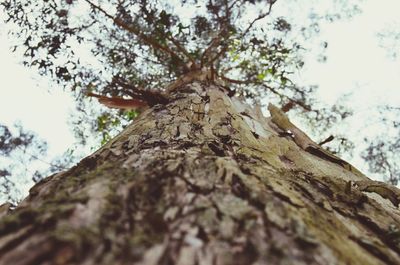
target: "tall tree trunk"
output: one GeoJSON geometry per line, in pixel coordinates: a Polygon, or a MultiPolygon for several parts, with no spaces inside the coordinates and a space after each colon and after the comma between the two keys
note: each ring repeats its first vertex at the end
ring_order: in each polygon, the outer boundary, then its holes
{"type": "Polygon", "coordinates": [[[400,196],[398,190],[382,183],[372,181],[347,164],[343,164],[303,149],[296,138],[256,110],[227,95],[219,86],[192,81],[170,95],[173,100],[167,105],[157,105],[145,111],[115,139],[68,171],[50,176],[33,187],[28,197],[14,210],[6,210],[0,222],[0,264],[102,264],[106,265],[129,264],[231,265],[268,264],[400,264],[400,212],[398,206],[400,196]]]}

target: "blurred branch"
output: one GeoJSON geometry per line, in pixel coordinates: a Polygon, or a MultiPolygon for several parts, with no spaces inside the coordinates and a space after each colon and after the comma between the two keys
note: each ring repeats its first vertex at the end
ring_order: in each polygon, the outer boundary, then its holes
{"type": "Polygon", "coordinates": [[[301,107],[305,110],[310,111],[312,111],[311,107],[308,105],[298,100],[292,98],[279,92],[274,88],[267,85],[259,82],[259,81],[254,79],[242,80],[238,80],[229,78],[223,75],[216,75],[219,77],[223,80],[234,84],[243,85],[253,84],[256,85],[260,85],[265,88],[265,89],[270,91],[282,99],[285,99],[301,107]]]}
{"type": "Polygon", "coordinates": [[[286,99],[290,101],[308,111],[312,111],[311,107],[298,100],[292,98],[277,91],[276,89],[265,84],[261,84],[263,87],[280,97],[282,99],[286,99]]]}

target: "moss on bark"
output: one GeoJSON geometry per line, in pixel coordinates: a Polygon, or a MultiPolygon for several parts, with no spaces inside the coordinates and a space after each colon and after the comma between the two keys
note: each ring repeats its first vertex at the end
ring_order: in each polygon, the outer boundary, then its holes
{"type": "Polygon", "coordinates": [[[33,187],[28,197],[15,209],[0,220],[0,264],[224,264],[400,264],[400,212],[396,203],[398,190],[370,180],[359,172],[323,159],[303,150],[289,137],[283,136],[269,118],[264,118],[256,108],[252,108],[234,98],[229,98],[219,86],[205,83],[193,82],[175,90],[168,105],[157,105],[143,112],[128,128],[102,148],[70,170],[49,177],[33,187]]]}

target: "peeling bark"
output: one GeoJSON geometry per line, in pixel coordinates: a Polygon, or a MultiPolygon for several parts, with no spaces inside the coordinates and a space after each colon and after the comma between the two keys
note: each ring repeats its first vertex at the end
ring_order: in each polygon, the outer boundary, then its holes
{"type": "Polygon", "coordinates": [[[373,181],[351,167],[345,167],[302,149],[290,136],[282,134],[280,128],[258,110],[227,96],[223,89],[215,85],[195,81],[173,90],[168,105],[156,105],[144,111],[131,125],[112,141],[68,171],[50,176],[33,187],[28,197],[14,210],[7,210],[8,206],[0,207],[0,258],[0,264],[108,264],[177,264],[187,265],[230,264],[400,264],[400,212],[398,207],[399,189],[373,181]]]}

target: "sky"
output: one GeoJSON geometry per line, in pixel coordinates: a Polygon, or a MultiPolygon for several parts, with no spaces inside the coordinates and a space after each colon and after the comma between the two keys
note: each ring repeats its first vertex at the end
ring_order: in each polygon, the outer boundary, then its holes
{"type": "MultiPolygon", "coordinates": [[[[327,61],[323,63],[316,62],[312,54],[306,61],[306,66],[297,76],[298,80],[304,83],[319,85],[318,97],[322,100],[329,103],[333,103],[346,93],[351,93],[349,100],[356,114],[340,129],[349,132],[356,138],[360,135],[377,133],[371,123],[371,117],[379,104],[391,104],[395,106],[400,106],[400,60],[389,56],[393,48],[388,51],[382,47],[382,41],[377,37],[379,33],[396,25],[400,25],[400,17],[398,13],[400,6],[400,0],[365,0],[361,6],[362,13],[350,19],[322,24],[319,38],[328,41],[328,46],[326,50],[327,61]]],[[[24,67],[20,64],[20,58],[11,52],[9,48],[11,43],[7,37],[5,25],[0,24],[0,123],[10,126],[18,120],[27,129],[34,131],[49,144],[48,157],[44,159],[50,162],[52,157],[62,154],[75,142],[71,130],[68,125],[68,117],[74,107],[74,101],[72,96],[44,78],[38,76],[36,72],[24,67]]],[[[363,171],[367,173],[367,166],[358,156],[350,158],[350,162],[363,171]]],[[[379,176],[370,176],[375,178],[379,176]]]]}
{"type": "MultiPolygon", "coordinates": [[[[391,41],[378,38],[378,34],[397,25],[398,32],[400,32],[400,17],[397,13],[400,9],[400,1],[394,0],[385,0],[381,1],[367,0],[361,5],[362,13],[349,20],[344,20],[333,23],[325,23],[321,28],[320,38],[328,41],[328,46],[325,54],[328,58],[326,63],[319,63],[311,58],[307,61],[305,69],[299,74],[301,81],[319,84],[318,98],[332,104],[343,95],[350,93],[347,103],[353,108],[355,114],[339,127],[339,132],[348,134],[355,143],[356,147],[362,147],[364,137],[380,134],[385,128],[379,126],[379,118],[377,114],[377,108],[382,105],[400,106],[400,60],[390,56],[395,48],[400,56],[400,43],[391,49],[383,47],[382,42],[391,41]]],[[[381,180],[382,176],[368,173],[368,167],[359,155],[361,148],[356,148],[353,157],[344,157],[373,179],[381,180]]]]}
{"type": "MultiPolygon", "coordinates": [[[[398,13],[400,9],[400,1],[394,0],[385,0],[381,1],[371,0],[366,2],[362,7],[363,13],[354,17],[349,21],[340,21],[329,24],[324,24],[321,31],[321,38],[325,39],[328,43],[327,52],[328,62],[324,64],[308,62],[307,66],[308,70],[303,73],[303,79],[317,81],[321,88],[320,96],[327,100],[334,98],[338,95],[352,91],[355,98],[362,98],[362,100],[355,101],[355,107],[360,108],[366,105],[374,105],[380,102],[395,104],[400,104],[400,94],[399,90],[400,80],[400,61],[387,56],[389,52],[380,46],[380,41],[377,35],[389,26],[397,24],[400,26],[400,17],[398,13]]],[[[396,49],[400,49],[399,45],[396,49]]]]}
{"type": "Polygon", "coordinates": [[[1,32],[0,39],[0,81],[1,79],[0,88],[1,101],[0,108],[0,123],[11,125],[19,120],[24,127],[37,133],[41,138],[46,139],[49,143],[49,154],[54,155],[66,149],[74,140],[67,124],[68,112],[72,110],[73,106],[73,100],[69,93],[65,92],[57,87],[49,87],[49,83],[43,78],[36,76],[36,73],[19,64],[19,58],[15,57],[9,50],[9,43],[4,33],[5,32],[1,32]]]}

